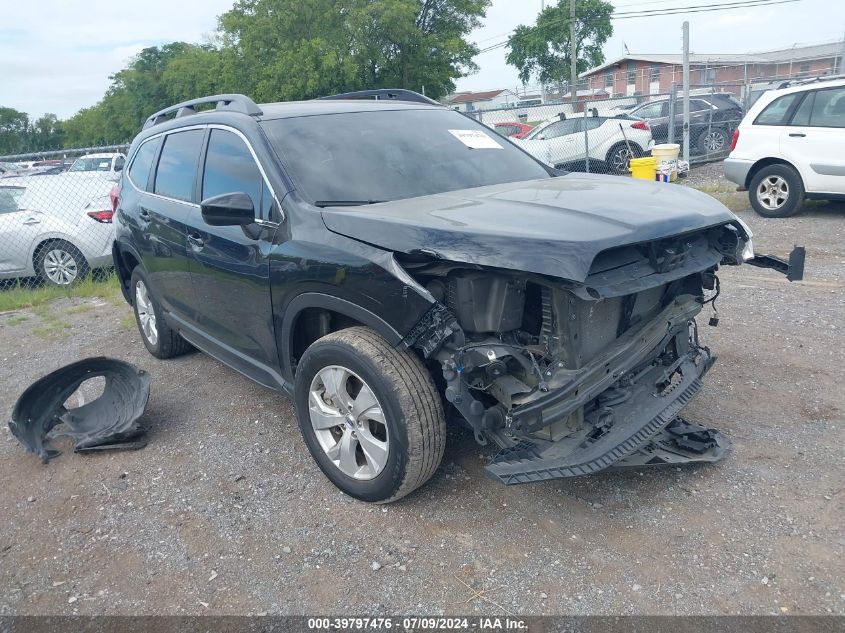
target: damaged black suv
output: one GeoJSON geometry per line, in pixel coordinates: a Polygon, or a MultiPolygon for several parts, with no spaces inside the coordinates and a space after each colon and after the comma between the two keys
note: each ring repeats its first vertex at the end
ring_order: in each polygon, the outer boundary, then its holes
{"type": "Polygon", "coordinates": [[[365,501],[388,502],[408,494],[431,477],[443,456],[447,418],[467,425],[478,443],[501,448],[486,469],[490,476],[508,484],[587,474],[611,467],[719,459],[728,441],[715,431],[679,419],[678,412],[695,395],[715,358],[700,340],[695,318],[718,289],[717,268],[747,262],[801,277],[804,251],[796,248],[789,263],[770,257],[754,257],[749,229],[715,199],[688,188],[615,177],[560,172],[542,164],[483,125],[411,91],[378,90],[300,102],[260,105],[241,95],[219,95],[182,103],[152,115],[132,145],[120,185],[114,258],[126,300],[133,306],[144,344],[153,355],[167,359],[197,346],[260,384],[293,395],[304,441],[323,473],[343,491],[365,501]]]}

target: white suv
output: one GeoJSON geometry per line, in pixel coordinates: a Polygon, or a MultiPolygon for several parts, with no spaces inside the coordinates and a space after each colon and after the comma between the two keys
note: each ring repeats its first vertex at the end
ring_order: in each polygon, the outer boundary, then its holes
{"type": "Polygon", "coordinates": [[[647,121],[625,115],[609,116],[591,116],[575,116],[561,120],[555,119],[541,124],[521,139],[509,139],[540,160],[555,167],[568,167],[574,163],[583,162],[588,154],[590,160],[606,164],[607,171],[620,175],[629,175],[629,159],[642,156],[655,145],[647,121]]]}
{"type": "Polygon", "coordinates": [[[804,198],[831,200],[845,199],[845,79],[818,80],[764,93],[751,107],[734,134],[730,156],[723,162],[726,179],[738,184],[741,190],[748,190],[751,204],[757,213],[766,217],[790,217],[800,210],[804,198]]]}

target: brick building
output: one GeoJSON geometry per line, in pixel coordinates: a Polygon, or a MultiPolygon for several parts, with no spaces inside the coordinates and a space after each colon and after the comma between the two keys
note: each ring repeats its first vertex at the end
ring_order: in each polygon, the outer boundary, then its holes
{"type": "MultiPolygon", "coordinates": [[[[741,85],[792,77],[843,74],[842,61],[843,41],[832,43],[783,49],[747,54],[690,54],[690,82],[692,86],[723,84],[725,90],[741,95],[741,85]]],[[[682,54],[628,54],[582,73],[581,77],[590,90],[602,89],[614,96],[629,96],[668,93],[674,81],[680,86],[682,82],[682,54]]]]}

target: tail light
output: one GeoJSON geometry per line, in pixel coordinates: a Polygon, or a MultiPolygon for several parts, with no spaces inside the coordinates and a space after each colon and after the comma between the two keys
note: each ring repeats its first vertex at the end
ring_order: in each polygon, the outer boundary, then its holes
{"type": "Polygon", "coordinates": [[[730,148],[732,152],[735,149],[738,142],[739,136],[739,128],[736,128],[733,132],[731,144],[730,148]]]}
{"type": "Polygon", "coordinates": [[[638,121],[630,125],[632,128],[640,130],[648,131],[651,129],[646,121],[638,121]]]}
{"type": "Polygon", "coordinates": [[[110,191],[109,196],[111,201],[112,209],[112,213],[116,213],[119,199],[119,189],[118,185],[114,185],[110,191]]]}
{"type": "Polygon", "coordinates": [[[102,223],[112,223],[114,212],[113,210],[99,210],[95,211],[88,211],[87,215],[96,221],[102,223]]]}

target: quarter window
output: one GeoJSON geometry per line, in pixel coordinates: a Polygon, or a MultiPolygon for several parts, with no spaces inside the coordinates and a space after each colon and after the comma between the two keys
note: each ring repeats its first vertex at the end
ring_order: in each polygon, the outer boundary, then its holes
{"type": "Polygon", "coordinates": [[[826,127],[845,128],[845,88],[835,88],[816,91],[810,121],[810,126],[821,127],[826,127]]]}
{"type": "Polygon", "coordinates": [[[242,139],[233,132],[220,129],[211,129],[203,176],[202,199],[228,193],[241,192],[248,194],[252,200],[256,213],[260,213],[262,202],[262,188],[263,180],[254,158],[242,139]]]}
{"type": "Polygon", "coordinates": [[[158,138],[146,142],[141,145],[137,151],[128,171],[128,175],[130,179],[139,189],[146,190],[152,165],[154,159],[160,142],[158,138]]]}
{"type": "Polygon", "coordinates": [[[786,125],[787,116],[790,112],[793,105],[801,95],[801,93],[793,93],[779,97],[763,109],[754,122],[757,125],[786,125]]]}
{"type": "Polygon", "coordinates": [[[200,156],[200,151],[205,131],[200,129],[169,133],[166,138],[157,167],[154,192],[161,195],[191,202],[195,177],[200,156]]]}

